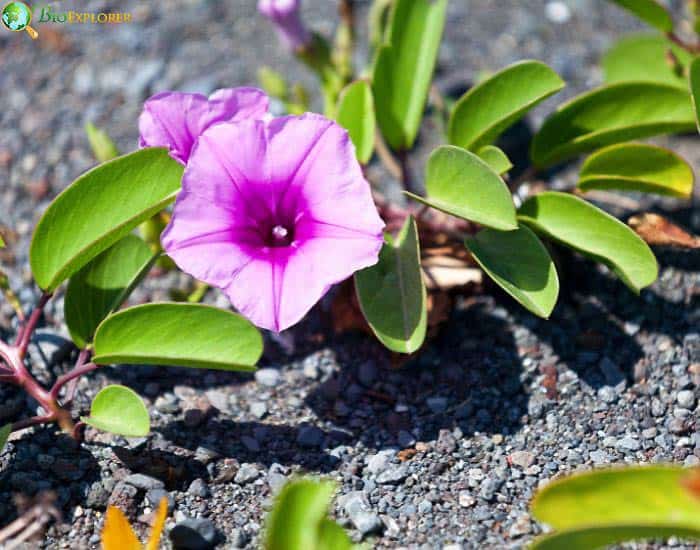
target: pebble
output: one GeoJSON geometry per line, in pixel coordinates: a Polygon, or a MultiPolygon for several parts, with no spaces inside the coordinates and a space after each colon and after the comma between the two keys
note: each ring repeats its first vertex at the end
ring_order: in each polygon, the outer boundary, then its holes
{"type": "Polygon", "coordinates": [[[459,495],[458,500],[461,507],[467,508],[471,507],[475,504],[476,500],[469,492],[461,492],[459,495]]]}
{"type": "Polygon", "coordinates": [[[436,414],[443,413],[447,409],[448,401],[447,397],[435,396],[426,399],[426,403],[428,407],[432,412],[436,414]]]}
{"type": "Polygon", "coordinates": [[[379,516],[373,512],[369,511],[360,511],[350,517],[351,520],[356,529],[364,536],[370,534],[379,532],[382,530],[383,524],[379,516]]]}
{"type": "Polygon", "coordinates": [[[205,498],[209,497],[211,493],[208,486],[201,478],[197,478],[191,482],[188,489],[188,493],[193,496],[201,498],[205,498]]]}
{"type": "Polygon", "coordinates": [[[171,530],[169,536],[172,543],[176,550],[208,550],[214,548],[218,537],[215,525],[211,520],[204,518],[189,518],[177,523],[171,530]]]}
{"type": "Polygon", "coordinates": [[[366,458],[366,464],[365,471],[371,475],[376,476],[385,471],[389,466],[396,453],[394,450],[383,450],[373,455],[371,455],[366,458]]]}
{"type": "Polygon", "coordinates": [[[279,385],[282,379],[279,369],[269,368],[261,368],[255,372],[255,380],[260,384],[267,387],[273,388],[279,385]]]}
{"type": "Polygon", "coordinates": [[[317,427],[312,425],[305,425],[300,427],[296,440],[297,443],[303,447],[312,448],[321,446],[325,437],[325,433],[317,427]]]}
{"type": "Polygon", "coordinates": [[[622,449],[633,451],[637,451],[640,447],[640,443],[637,439],[628,436],[621,439],[617,442],[617,448],[622,449]]]}
{"type": "Polygon", "coordinates": [[[568,22],[571,17],[571,12],[569,7],[563,1],[553,1],[547,3],[545,7],[545,15],[552,23],[561,24],[568,22]]]}
{"type": "Polygon", "coordinates": [[[695,405],[696,401],[696,397],[693,391],[689,390],[683,390],[678,392],[676,399],[677,403],[682,407],[686,409],[692,409],[695,405]]]}
{"type": "Polygon", "coordinates": [[[383,471],[377,476],[376,481],[379,484],[398,484],[405,480],[408,476],[408,467],[404,465],[400,465],[398,466],[392,466],[383,471]]]}
{"type": "Polygon", "coordinates": [[[267,415],[268,411],[266,403],[259,401],[255,401],[250,404],[250,410],[252,415],[259,419],[263,418],[267,415]]]}
{"type": "Polygon", "coordinates": [[[153,489],[160,489],[164,488],[164,482],[158,479],[139,473],[131,474],[124,479],[124,482],[137,488],[137,489],[147,491],[153,489]]]}
{"type": "Polygon", "coordinates": [[[244,485],[253,481],[259,477],[260,473],[256,465],[248,463],[242,463],[240,467],[234,478],[234,482],[240,485],[244,485]]]}
{"type": "Polygon", "coordinates": [[[526,469],[534,463],[535,458],[533,454],[529,452],[525,451],[517,451],[510,454],[509,457],[512,464],[521,468],[526,469]]]}

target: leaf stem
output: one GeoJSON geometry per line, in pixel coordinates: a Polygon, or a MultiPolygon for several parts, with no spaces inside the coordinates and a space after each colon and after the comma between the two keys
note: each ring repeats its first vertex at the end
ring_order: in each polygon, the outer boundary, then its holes
{"type": "Polygon", "coordinates": [[[91,362],[90,363],[82,364],[76,363],[76,366],[72,370],[58,378],[50,390],[50,395],[52,399],[57,399],[60,391],[65,384],[99,368],[99,366],[91,362]]]}
{"type": "Polygon", "coordinates": [[[33,333],[46,305],[53,295],[47,292],[43,292],[37,304],[23,328],[19,334],[16,344],[20,358],[24,358],[33,333]]]}
{"type": "Polygon", "coordinates": [[[687,42],[679,36],[673,31],[671,31],[665,34],[669,40],[678,46],[691,54],[696,55],[700,52],[700,44],[692,44],[687,42]]]}

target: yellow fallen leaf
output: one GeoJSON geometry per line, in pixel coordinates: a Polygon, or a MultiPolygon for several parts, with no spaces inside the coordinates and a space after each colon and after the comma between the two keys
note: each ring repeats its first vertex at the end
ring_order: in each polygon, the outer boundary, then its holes
{"type": "Polygon", "coordinates": [[[168,510],[168,502],[167,498],[163,497],[160,502],[155,519],[147,545],[145,550],[158,550],[160,539],[164,528],[168,510]]]}
{"type": "Polygon", "coordinates": [[[119,508],[112,506],[108,506],[104,527],[102,533],[102,550],[157,550],[159,546],[162,533],[164,528],[168,510],[168,499],[164,497],[160,502],[155,517],[147,545],[144,547],[140,542],[128,520],[119,508]]]}

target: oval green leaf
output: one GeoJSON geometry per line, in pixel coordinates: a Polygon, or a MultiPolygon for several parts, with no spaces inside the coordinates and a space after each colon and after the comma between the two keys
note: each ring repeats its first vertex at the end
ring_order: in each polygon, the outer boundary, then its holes
{"type": "Polygon", "coordinates": [[[97,329],[94,339],[95,354],[93,360],[97,364],[150,364],[226,370],[252,371],[262,354],[263,344],[260,332],[247,320],[239,315],[213,307],[199,304],[177,303],[152,303],[124,309],[106,318],[97,329]]]}
{"type": "Polygon", "coordinates": [[[65,297],[65,313],[66,323],[74,343],[82,349],[91,341],[95,331],[102,320],[121,306],[134,288],[146,274],[157,257],[146,243],[136,235],[130,234],[99,255],[74,275],[69,281],[65,297]]]}
{"type": "Polygon", "coordinates": [[[545,167],[562,161],[581,153],[612,144],[669,133],[689,131],[695,129],[695,120],[689,93],[675,86],[649,82],[631,82],[605,86],[579,96],[562,106],[547,119],[533,140],[531,151],[532,160],[539,167],[545,167]]]}
{"type": "Polygon", "coordinates": [[[168,156],[167,150],[158,148],[147,148],[118,158],[98,166],[78,178],[54,200],[43,215],[36,228],[30,248],[30,262],[35,279],[41,288],[50,292],[94,258],[129,233],[142,222],[173,201],[179,190],[183,167],[168,156]]]}
{"type": "Polygon", "coordinates": [[[636,143],[612,145],[594,153],[585,160],[580,172],[578,188],[584,191],[595,189],[634,191],[686,198],[692,194],[694,179],[692,168],[680,157],[671,151],[660,147],[636,143]]]}
{"type": "Polygon", "coordinates": [[[517,228],[515,209],[510,191],[498,174],[484,161],[476,155],[459,147],[451,146],[440,146],[430,156],[427,164],[426,183],[426,198],[407,193],[411,198],[452,215],[500,230],[513,230],[517,228]]]}
{"type": "Polygon", "coordinates": [[[502,132],[523,117],[525,113],[542,101],[562,89],[566,85],[553,70],[540,61],[520,61],[507,67],[470,89],[456,104],[450,117],[448,134],[450,143],[471,150],[477,150],[486,145],[492,144],[502,132]]]}
{"type": "Polygon", "coordinates": [[[600,548],[605,548],[611,545],[628,541],[638,541],[644,539],[664,539],[675,536],[684,539],[700,539],[700,529],[689,529],[678,527],[672,527],[636,525],[622,525],[609,527],[584,527],[559,532],[541,537],[534,541],[528,550],[592,550],[600,548]]]}
{"type": "Polygon", "coordinates": [[[549,484],[536,494],[532,504],[532,512],[539,521],[546,523],[556,529],[566,530],[571,528],[635,525],[700,529],[700,500],[693,495],[684,484],[692,470],[668,466],[646,466],[601,470],[572,475],[549,484]]]}
{"type": "Polygon", "coordinates": [[[6,444],[12,431],[12,424],[6,424],[0,428],[0,454],[4,449],[6,444]]]}
{"type": "Polygon", "coordinates": [[[375,100],[377,121],[383,136],[394,150],[408,150],[413,145],[421,123],[434,71],[446,16],[447,0],[397,0],[394,4],[389,25],[387,43],[379,49],[373,72],[372,86],[375,100]]]}
{"type": "Polygon", "coordinates": [[[677,72],[667,58],[667,51],[671,51],[682,66],[687,66],[692,58],[691,54],[671,42],[666,38],[657,34],[638,34],[621,38],[604,56],[602,60],[602,66],[604,73],[604,79],[607,84],[629,81],[640,81],[664,83],[687,89],[687,80],[684,74],[677,72]]]}
{"type": "Polygon", "coordinates": [[[395,240],[391,235],[385,235],[385,243],[380,252],[378,263],[355,274],[355,282],[358,299],[361,309],[368,323],[379,340],[390,350],[401,353],[411,353],[420,348],[426,336],[427,322],[426,290],[421,273],[419,244],[417,226],[413,218],[409,216],[395,240]]]}
{"type": "Polygon", "coordinates": [[[316,550],[337,548],[333,546],[327,546],[323,541],[336,541],[341,543],[340,550],[350,547],[350,542],[339,537],[337,530],[329,528],[325,522],[332,523],[326,518],[334,494],[337,488],[334,482],[328,481],[298,480],[287,483],[280,492],[267,519],[265,538],[265,550],[316,550]]]}
{"type": "Polygon", "coordinates": [[[630,289],[637,293],[643,288],[653,283],[658,275],[658,266],[654,255],[648,245],[629,227],[610,215],[587,202],[570,194],[558,192],[545,192],[528,199],[518,211],[518,218],[538,233],[548,237],[610,267],[630,289]]]}
{"type": "Polygon", "coordinates": [[[347,129],[351,139],[356,149],[357,158],[361,164],[367,164],[373,154],[376,127],[375,120],[374,102],[370,85],[366,81],[360,80],[349,84],[341,93],[337,110],[337,120],[340,125],[347,129]]]}
{"type": "Polygon", "coordinates": [[[492,145],[487,145],[478,150],[477,155],[493,169],[497,174],[502,175],[508,172],[513,166],[510,160],[505,153],[499,148],[492,145]]]}
{"type": "Polygon", "coordinates": [[[609,0],[630,12],[643,21],[652,26],[665,33],[673,31],[673,21],[668,11],[660,4],[654,0],[609,0]]]}
{"type": "Polygon", "coordinates": [[[111,385],[104,388],[97,394],[92,402],[90,416],[80,418],[83,422],[100,430],[128,437],[144,437],[150,432],[150,420],[148,410],[139,395],[128,387],[117,385],[111,385]]]}
{"type": "Polygon", "coordinates": [[[557,301],[559,289],[559,282],[556,268],[546,248],[533,232],[522,225],[517,230],[504,232],[491,229],[485,229],[465,240],[465,244],[485,273],[518,302],[534,314],[544,318],[549,317],[557,301]]]}
{"type": "Polygon", "coordinates": [[[696,125],[699,131],[700,129],[700,57],[696,57],[692,62],[690,66],[689,77],[691,96],[696,119],[696,125]]]}

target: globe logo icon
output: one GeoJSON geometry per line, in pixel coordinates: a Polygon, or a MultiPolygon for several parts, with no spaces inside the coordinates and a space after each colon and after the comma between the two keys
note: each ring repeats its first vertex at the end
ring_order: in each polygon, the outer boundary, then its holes
{"type": "Polygon", "coordinates": [[[38,35],[30,25],[32,14],[31,9],[24,2],[18,1],[14,1],[7,4],[2,10],[1,19],[4,26],[11,31],[17,32],[25,30],[34,40],[38,35]]]}

